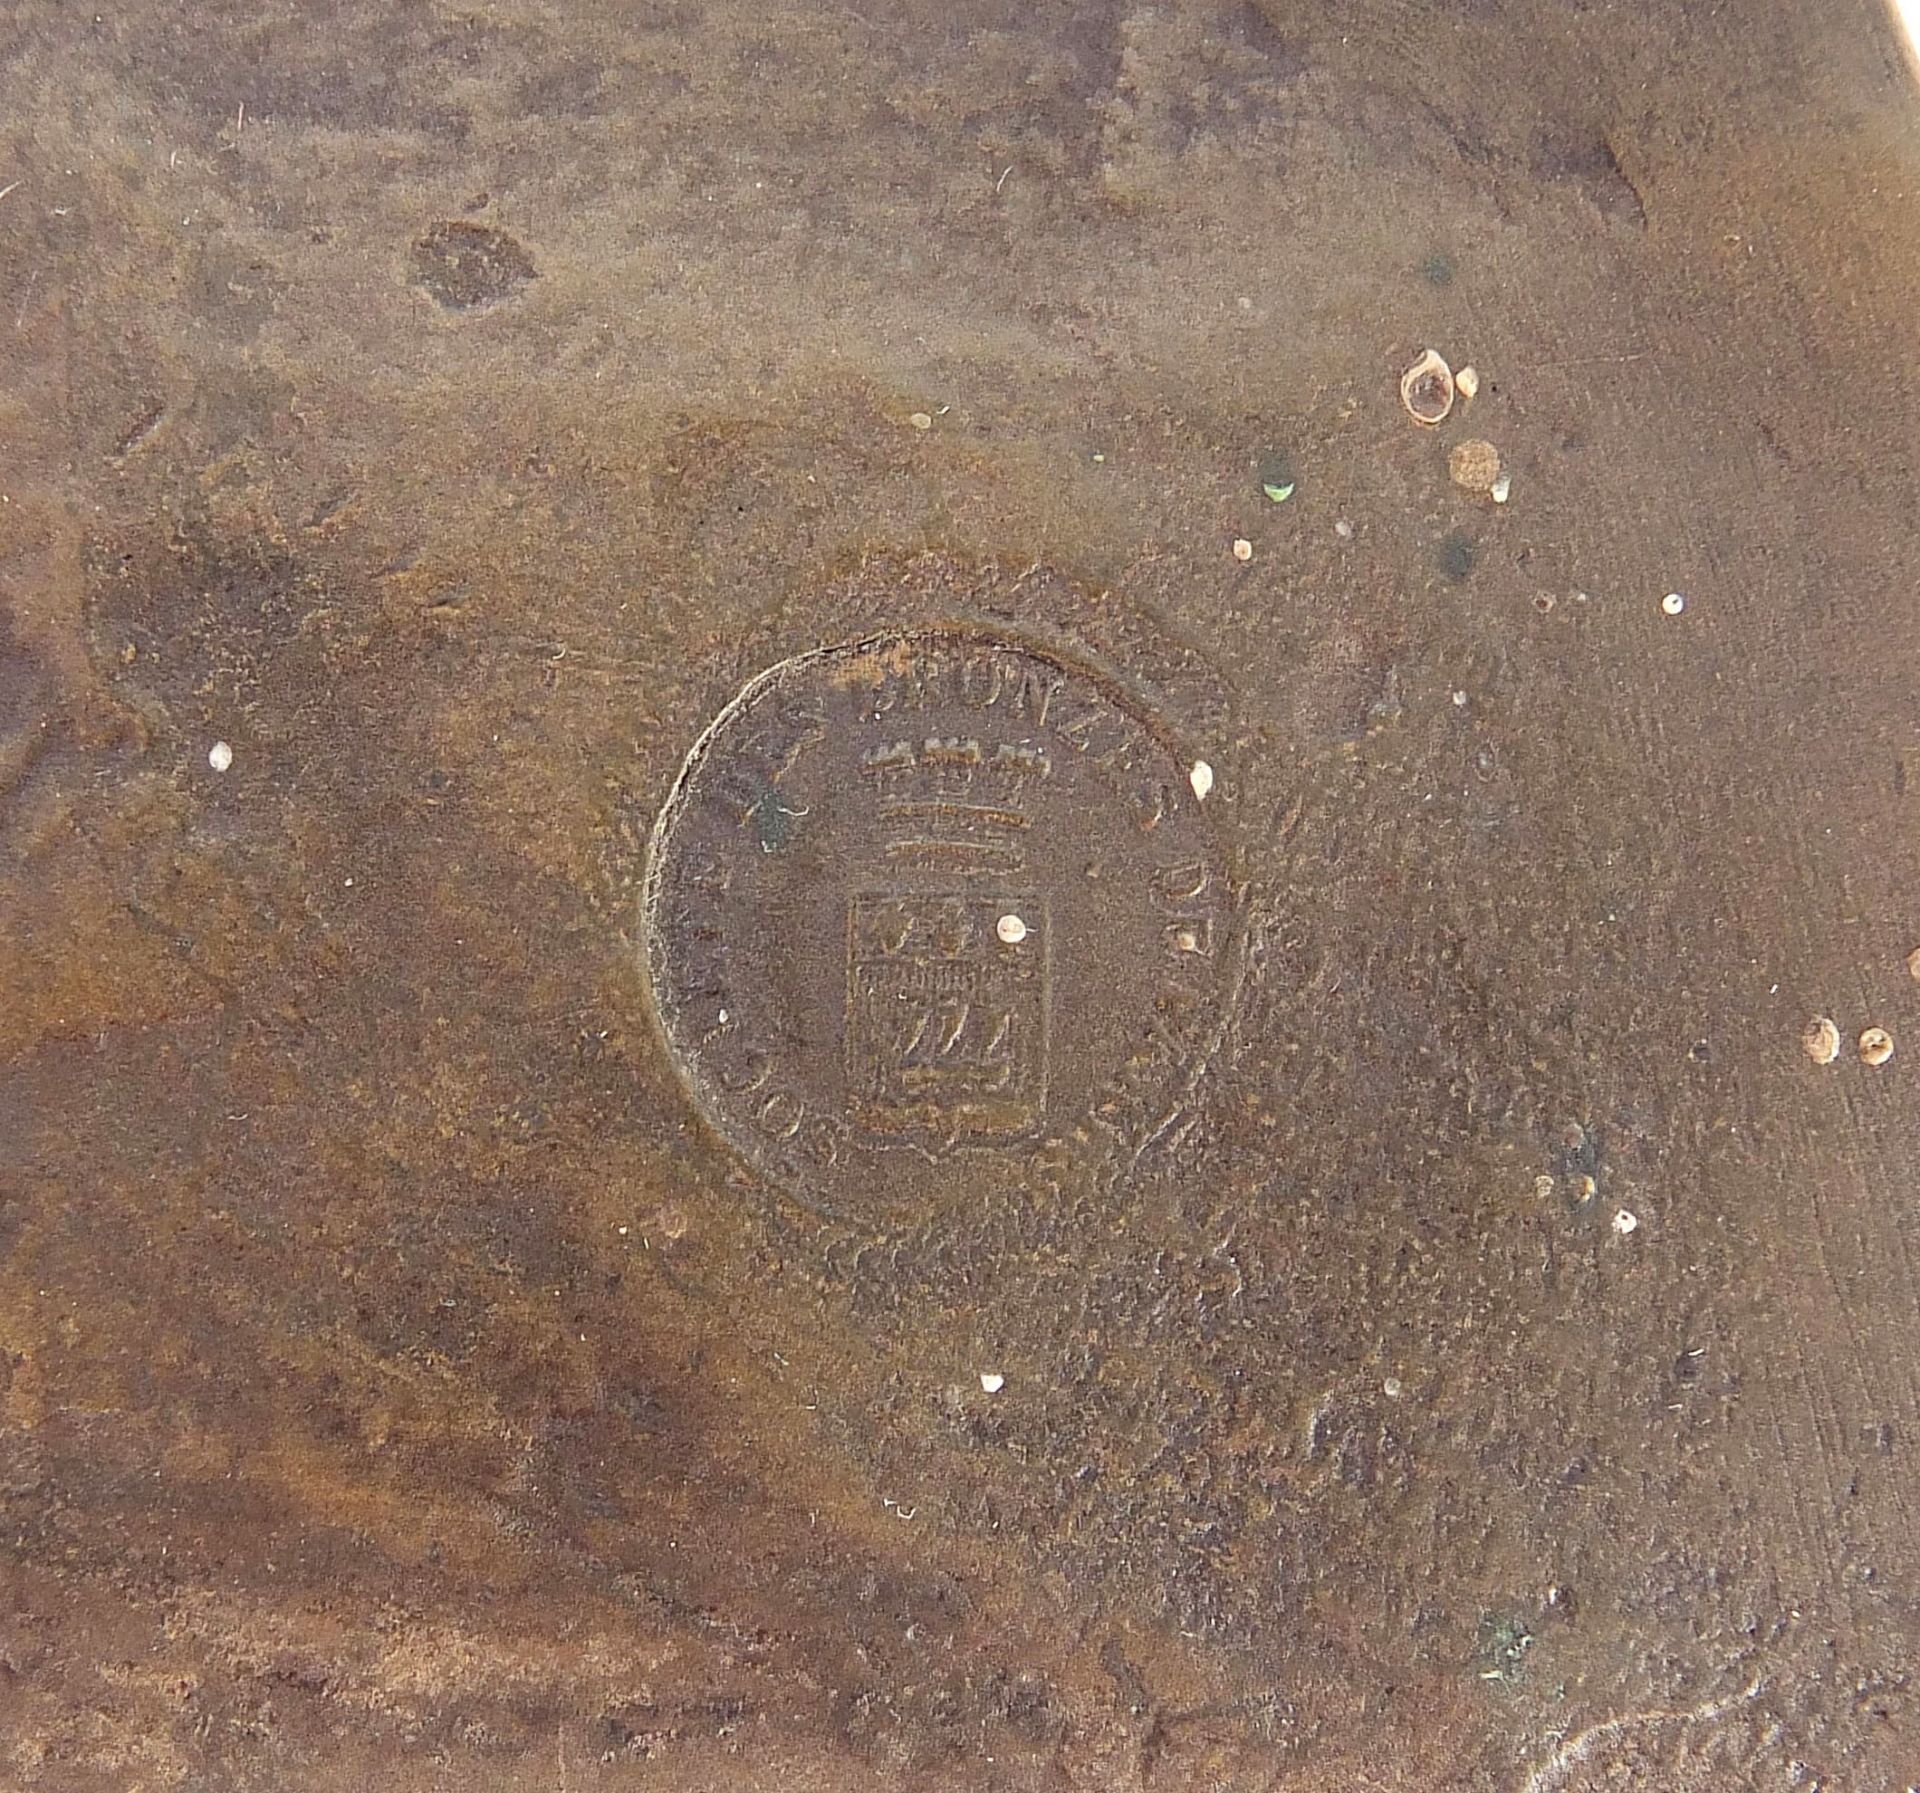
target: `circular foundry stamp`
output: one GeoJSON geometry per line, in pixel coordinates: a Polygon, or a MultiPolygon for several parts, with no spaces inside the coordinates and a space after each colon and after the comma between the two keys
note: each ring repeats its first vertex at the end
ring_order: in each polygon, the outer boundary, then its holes
{"type": "Polygon", "coordinates": [[[750,681],[700,734],[655,824],[645,882],[645,935],[656,1013],[682,1075],[711,1124],[750,1162],[804,1203],[831,1215],[881,1222],[961,1199],[1047,1141],[1094,1134],[1137,1150],[1168,1118],[1214,1033],[1231,952],[1230,881],[1204,809],[1212,778],[1106,675],[1002,631],[932,625],[884,632],[782,661],[750,681]]]}

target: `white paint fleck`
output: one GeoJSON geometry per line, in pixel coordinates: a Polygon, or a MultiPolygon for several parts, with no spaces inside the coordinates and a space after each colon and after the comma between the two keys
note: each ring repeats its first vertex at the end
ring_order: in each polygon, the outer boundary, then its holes
{"type": "Polygon", "coordinates": [[[1452,694],[1451,700],[1455,707],[1464,707],[1468,701],[1468,693],[1464,690],[1455,690],[1452,694]]]}
{"type": "Polygon", "coordinates": [[[1667,616],[1679,616],[1684,610],[1686,601],[1683,594],[1674,591],[1666,594],[1661,601],[1661,608],[1667,616]]]}
{"type": "Polygon", "coordinates": [[[1615,1213],[1612,1224],[1617,1234],[1623,1237],[1633,1234],[1640,1224],[1637,1216],[1623,1207],[1615,1213]]]}
{"type": "Polygon", "coordinates": [[[1344,519],[1336,521],[1334,527],[1336,535],[1342,540],[1352,540],[1354,533],[1354,528],[1351,522],[1344,519]]]}
{"type": "Polygon", "coordinates": [[[1510,499],[1512,482],[1510,474],[1503,471],[1495,477],[1488,488],[1490,497],[1495,504],[1505,505],[1510,499]]]}
{"type": "Polygon", "coordinates": [[[1006,1378],[1002,1373],[984,1371],[979,1373],[979,1382],[983,1392],[990,1395],[999,1393],[1004,1386],[1006,1378]]]}
{"type": "Polygon", "coordinates": [[[208,764],[217,773],[224,773],[232,766],[234,756],[232,747],[224,740],[216,740],[208,751],[208,764]]]}
{"type": "Polygon", "coordinates": [[[1028,930],[1024,921],[1018,914],[1009,912],[1000,916],[996,924],[996,934],[1003,943],[1010,945],[1018,945],[1027,938],[1028,930]]]}
{"type": "Polygon", "coordinates": [[[1198,800],[1205,801],[1214,786],[1214,773],[1209,763],[1203,760],[1196,760],[1190,770],[1189,777],[1191,786],[1198,800]]]}

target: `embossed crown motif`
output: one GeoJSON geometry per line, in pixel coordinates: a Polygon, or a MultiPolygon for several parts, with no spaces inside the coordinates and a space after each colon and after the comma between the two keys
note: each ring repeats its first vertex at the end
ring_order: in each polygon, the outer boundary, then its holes
{"type": "Polygon", "coordinates": [[[900,740],[877,746],[864,755],[861,764],[884,837],[884,854],[895,862],[940,866],[959,871],[1001,870],[1021,864],[1023,839],[1033,824],[1027,805],[1034,787],[1051,775],[1051,762],[1040,748],[1018,743],[985,744],[976,738],[928,736],[918,741],[900,740]]]}

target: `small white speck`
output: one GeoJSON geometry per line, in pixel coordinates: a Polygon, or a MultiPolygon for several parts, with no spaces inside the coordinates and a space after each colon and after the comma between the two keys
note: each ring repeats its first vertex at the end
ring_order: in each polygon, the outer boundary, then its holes
{"type": "Polygon", "coordinates": [[[998,1393],[1005,1385],[1005,1376],[999,1372],[979,1372],[979,1381],[982,1391],[990,1395],[998,1393]]]}
{"type": "Polygon", "coordinates": [[[1676,591],[1667,593],[1661,601],[1661,608],[1667,616],[1678,616],[1684,611],[1686,601],[1683,595],[1676,591]]]}
{"type": "Polygon", "coordinates": [[[1503,471],[1495,477],[1488,489],[1489,495],[1494,503],[1502,505],[1507,503],[1511,494],[1511,476],[1503,471]]]}
{"type": "Polygon", "coordinates": [[[212,770],[218,773],[224,773],[232,766],[234,756],[232,747],[224,740],[216,740],[208,751],[208,762],[212,770]]]}
{"type": "Polygon", "coordinates": [[[1214,786],[1214,773],[1210,765],[1205,760],[1196,760],[1190,770],[1189,777],[1191,786],[1198,800],[1203,801],[1207,798],[1214,786]]]}
{"type": "Polygon", "coordinates": [[[1463,690],[1455,690],[1450,697],[1454,707],[1464,707],[1468,701],[1468,693],[1463,690]]]}
{"type": "Polygon", "coordinates": [[[344,880],[344,886],[347,888],[352,888],[355,882],[353,878],[349,877],[344,880]]]}
{"type": "Polygon", "coordinates": [[[1027,936],[1028,930],[1024,921],[1018,914],[1009,912],[1000,916],[996,924],[996,934],[1003,943],[1010,945],[1019,945],[1027,936]]]}
{"type": "Polygon", "coordinates": [[[618,1234],[623,1237],[628,1235],[629,1231],[629,1227],[625,1225],[620,1225],[617,1229],[618,1234]]]}
{"type": "Polygon", "coordinates": [[[1247,538],[1236,538],[1232,544],[1232,553],[1235,559],[1243,563],[1248,562],[1253,558],[1254,549],[1252,543],[1247,538]]]}
{"type": "Polygon", "coordinates": [[[1630,1235],[1637,1229],[1639,1222],[1637,1216],[1627,1209],[1622,1208],[1615,1213],[1612,1224],[1617,1234],[1623,1237],[1630,1235]]]}
{"type": "Polygon", "coordinates": [[[1353,525],[1349,521],[1343,519],[1336,521],[1334,526],[1336,535],[1343,540],[1351,540],[1354,533],[1353,525]]]}
{"type": "Polygon", "coordinates": [[[718,1010],[718,1019],[719,1023],[724,1024],[728,1022],[729,1018],[729,1013],[727,1009],[723,1007],[718,1010]]]}
{"type": "Polygon", "coordinates": [[[1389,1398],[1399,1398],[1403,1392],[1403,1384],[1398,1378],[1388,1377],[1383,1381],[1382,1392],[1389,1398]]]}

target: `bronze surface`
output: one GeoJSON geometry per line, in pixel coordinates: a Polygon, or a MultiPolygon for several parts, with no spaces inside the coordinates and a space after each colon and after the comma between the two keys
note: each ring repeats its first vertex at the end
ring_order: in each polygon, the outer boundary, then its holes
{"type": "Polygon", "coordinates": [[[937,1],[10,1],[0,25],[0,1789],[37,1793],[591,1793],[600,1789],[1892,1790],[1920,1783],[1920,1247],[1916,639],[1920,82],[1880,5],[937,1]],[[1400,378],[1431,348],[1456,375],[1444,421],[1409,416],[1400,378]],[[694,801],[703,738],[736,774],[694,801]]]}

